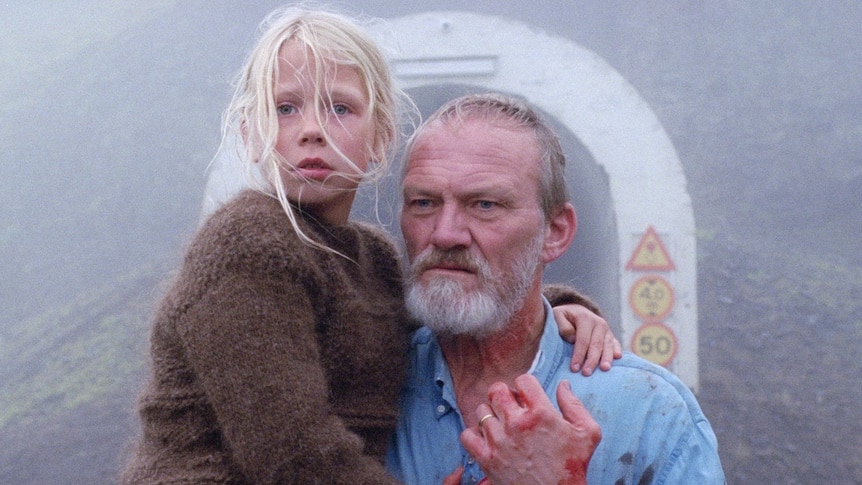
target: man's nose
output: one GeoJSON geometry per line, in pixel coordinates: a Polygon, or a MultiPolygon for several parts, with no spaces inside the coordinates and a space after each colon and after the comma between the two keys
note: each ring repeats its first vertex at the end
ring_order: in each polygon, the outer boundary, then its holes
{"type": "Polygon", "coordinates": [[[431,243],[436,247],[440,249],[449,249],[457,247],[468,247],[471,242],[471,236],[467,222],[467,218],[461,209],[452,205],[444,205],[441,209],[435,224],[431,239],[431,243]]]}

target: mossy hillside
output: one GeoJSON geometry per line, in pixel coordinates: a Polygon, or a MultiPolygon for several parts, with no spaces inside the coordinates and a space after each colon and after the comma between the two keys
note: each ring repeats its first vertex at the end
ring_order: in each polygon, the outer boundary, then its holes
{"type": "Polygon", "coordinates": [[[151,267],[145,267],[128,276],[83,294],[72,300],[4,330],[0,350],[0,432],[11,423],[25,424],[41,418],[77,408],[83,404],[98,401],[110,393],[134,388],[133,382],[139,378],[145,361],[148,323],[154,296],[153,288],[157,272],[151,267]]]}

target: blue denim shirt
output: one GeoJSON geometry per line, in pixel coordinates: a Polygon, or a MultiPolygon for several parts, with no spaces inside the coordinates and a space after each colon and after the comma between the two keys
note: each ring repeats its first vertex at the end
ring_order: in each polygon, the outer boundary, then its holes
{"type": "MultiPolygon", "coordinates": [[[[614,362],[609,372],[596,371],[590,378],[571,371],[569,363],[574,347],[561,339],[550,306],[546,300],[546,321],[538,355],[530,372],[537,378],[554,404],[557,385],[564,379],[570,381],[573,392],[584,404],[601,427],[603,436],[589,464],[587,478],[589,484],[692,484],[705,485],[726,483],[717,451],[717,441],[709,423],[689,389],[670,372],[629,353],[614,362]]],[[[436,339],[426,327],[414,333],[410,353],[410,368],[402,399],[402,414],[387,455],[387,468],[398,479],[410,485],[428,484],[439,485],[444,477],[461,465],[465,468],[462,484],[476,484],[485,474],[461,446],[459,436],[465,427],[454,395],[452,379],[436,339]]]]}

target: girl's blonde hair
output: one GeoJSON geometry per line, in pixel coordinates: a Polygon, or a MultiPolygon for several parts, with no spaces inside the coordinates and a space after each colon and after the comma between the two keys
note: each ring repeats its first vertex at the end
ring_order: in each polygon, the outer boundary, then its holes
{"type": "MultiPolygon", "coordinates": [[[[261,184],[258,178],[256,188],[278,198],[298,235],[307,243],[325,249],[329,249],[308,237],[298,226],[295,213],[280,175],[280,169],[286,162],[276,150],[278,123],[275,89],[279,74],[279,53],[287,42],[298,42],[315,68],[314,81],[315,105],[327,104],[327,80],[337,66],[348,66],[357,70],[363,83],[369,103],[367,114],[372,119],[374,135],[368,144],[366,152],[372,156],[365,175],[352,161],[342,157],[365,181],[376,181],[389,170],[399,134],[401,108],[409,105],[409,98],[393,85],[388,64],[382,52],[371,38],[356,22],[341,14],[299,6],[288,6],[272,11],[259,26],[259,36],[239,75],[232,101],[225,112],[223,129],[225,137],[232,131],[241,135],[245,148],[243,160],[249,175],[254,172],[253,166],[257,163],[265,183],[261,184]]],[[[324,127],[323,136],[331,143],[324,127]]],[[[317,119],[321,126],[325,127],[323,120],[317,119]]],[[[338,146],[332,145],[339,154],[338,146]]]]}

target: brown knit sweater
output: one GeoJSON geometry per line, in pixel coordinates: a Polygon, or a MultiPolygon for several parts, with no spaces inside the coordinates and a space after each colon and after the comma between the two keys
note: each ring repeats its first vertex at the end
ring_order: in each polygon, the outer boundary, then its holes
{"type": "Polygon", "coordinates": [[[306,232],[353,261],[300,243],[277,200],[247,190],[212,216],[194,239],[176,280],[156,314],[151,337],[152,374],[140,402],[142,437],[122,476],[123,483],[340,484],[396,484],[380,464],[396,419],[398,396],[405,366],[408,327],[396,250],[383,232],[355,223],[339,226],[323,226],[306,217],[299,222],[306,232]]]}

